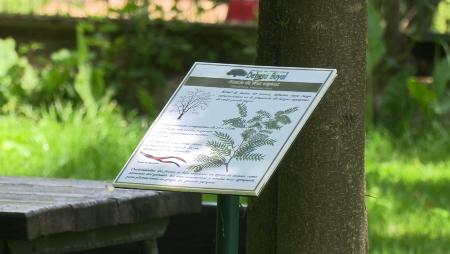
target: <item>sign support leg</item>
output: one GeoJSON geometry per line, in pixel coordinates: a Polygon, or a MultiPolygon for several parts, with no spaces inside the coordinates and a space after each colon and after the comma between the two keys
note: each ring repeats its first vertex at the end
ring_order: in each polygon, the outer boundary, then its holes
{"type": "Polygon", "coordinates": [[[227,195],[218,195],[217,205],[216,230],[216,254],[238,254],[239,240],[239,196],[227,195]]]}

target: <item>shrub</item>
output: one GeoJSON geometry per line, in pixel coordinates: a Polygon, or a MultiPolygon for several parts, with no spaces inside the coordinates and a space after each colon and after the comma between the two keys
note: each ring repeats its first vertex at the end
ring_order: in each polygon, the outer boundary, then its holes
{"type": "Polygon", "coordinates": [[[111,103],[100,106],[95,113],[90,113],[85,109],[67,104],[56,103],[45,109],[31,110],[21,115],[0,115],[0,175],[16,175],[103,179],[111,179],[115,176],[134,149],[143,134],[148,122],[142,124],[134,117],[124,118],[115,105],[111,103]]]}

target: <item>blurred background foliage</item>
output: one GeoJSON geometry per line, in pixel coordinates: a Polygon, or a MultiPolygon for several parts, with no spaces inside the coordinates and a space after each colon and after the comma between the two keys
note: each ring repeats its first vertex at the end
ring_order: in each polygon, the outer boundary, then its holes
{"type": "MultiPolygon", "coordinates": [[[[228,1],[188,0],[171,1],[129,0],[106,1],[102,0],[66,1],[47,0],[0,0],[0,174],[101,179],[111,180],[129,156],[151,122],[194,61],[222,62],[251,64],[256,56],[256,31],[255,22],[240,23],[229,19],[227,12],[228,1]]],[[[366,106],[367,126],[366,160],[367,182],[367,202],[369,221],[370,253],[447,253],[450,249],[450,107],[450,0],[369,0],[369,33],[366,106]]]]}

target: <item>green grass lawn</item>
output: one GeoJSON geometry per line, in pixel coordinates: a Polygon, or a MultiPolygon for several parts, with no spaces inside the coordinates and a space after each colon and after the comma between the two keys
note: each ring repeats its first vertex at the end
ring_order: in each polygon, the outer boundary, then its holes
{"type": "Polygon", "coordinates": [[[450,146],[448,142],[448,132],[441,135],[447,135],[412,144],[402,152],[394,149],[388,138],[378,133],[373,133],[368,136],[366,154],[367,186],[367,204],[369,224],[370,253],[415,254],[423,253],[436,254],[450,253],[450,146]]]}
{"type": "MultiPolygon", "coordinates": [[[[450,253],[450,154],[448,131],[444,131],[436,136],[426,136],[419,141],[404,142],[400,145],[395,145],[387,135],[380,131],[373,131],[367,136],[366,157],[367,181],[367,203],[369,223],[370,253],[401,254],[425,253],[430,254],[450,253]]],[[[69,106],[56,106],[49,110],[37,112],[33,111],[26,116],[0,115],[0,175],[19,175],[100,179],[111,180],[118,172],[139,141],[148,125],[148,121],[143,124],[136,120],[128,121],[110,105],[105,105],[93,115],[69,106]]]]}
{"type": "Polygon", "coordinates": [[[400,161],[396,160],[379,163],[368,163],[367,174],[368,187],[367,194],[367,202],[371,253],[430,253],[437,254],[450,253],[450,160],[434,163],[424,163],[413,159],[409,161],[400,161]]]}

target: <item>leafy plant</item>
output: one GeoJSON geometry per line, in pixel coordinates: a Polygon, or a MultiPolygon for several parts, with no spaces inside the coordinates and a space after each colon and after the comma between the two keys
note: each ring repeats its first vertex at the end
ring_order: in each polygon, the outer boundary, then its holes
{"type": "Polygon", "coordinates": [[[382,108],[381,112],[382,124],[396,136],[399,137],[408,130],[414,130],[417,137],[411,136],[412,139],[422,136],[424,132],[437,131],[441,128],[434,128],[439,125],[445,126],[449,124],[450,114],[450,104],[448,99],[450,95],[450,75],[448,71],[450,64],[449,58],[447,57],[435,64],[432,78],[425,80],[415,77],[413,70],[406,69],[399,72],[390,79],[383,94],[382,108]]]}
{"type": "Polygon", "coordinates": [[[434,16],[434,20],[433,30],[439,33],[449,33],[450,31],[450,1],[448,0],[441,0],[437,8],[436,12],[434,16]]]}
{"type": "MultiPolygon", "coordinates": [[[[180,73],[184,73],[195,61],[204,61],[246,63],[251,63],[255,54],[255,43],[254,30],[250,29],[237,30],[220,27],[219,39],[216,35],[216,30],[204,29],[205,25],[184,23],[176,18],[168,22],[157,19],[151,19],[153,12],[159,12],[156,4],[149,0],[128,0],[123,6],[110,8],[110,14],[118,19],[99,18],[82,21],[76,25],[76,49],[72,50],[63,49],[52,54],[50,58],[46,57],[37,65],[34,57],[32,65],[29,57],[19,50],[15,42],[10,39],[0,45],[4,50],[0,49],[2,60],[0,64],[0,85],[0,112],[20,111],[24,107],[49,106],[55,98],[95,107],[94,102],[106,98],[115,100],[127,111],[137,110],[142,113],[154,116],[163,105],[170,90],[166,86],[169,81],[176,83],[180,73]]],[[[44,51],[37,53],[44,55],[44,51]]]]}
{"type": "Polygon", "coordinates": [[[0,115],[0,175],[11,175],[77,178],[112,180],[135,147],[144,133],[148,122],[144,123],[134,116],[124,116],[118,107],[111,103],[100,105],[94,114],[90,114],[84,107],[72,105],[68,103],[56,102],[48,107],[34,108],[20,114],[8,114],[0,115]]]}
{"type": "MultiPolygon", "coordinates": [[[[162,15],[164,11],[151,1],[129,0],[123,7],[109,10],[116,16],[123,20],[119,22],[109,19],[102,19],[86,23],[82,34],[92,55],[96,60],[91,62],[102,71],[102,76],[115,93],[114,98],[127,109],[138,109],[141,113],[156,114],[155,108],[163,106],[167,88],[168,78],[184,73],[196,61],[251,63],[255,55],[255,36],[245,31],[236,31],[232,29],[224,29],[226,40],[214,39],[205,40],[205,36],[209,38],[217,38],[211,29],[212,34],[205,34],[204,26],[199,24],[191,24],[181,21],[177,14],[171,21],[163,21],[159,19],[150,19],[149,17],[162,15]]],[[[177,13],[176,5],[171,11],[177,13]]]]}
{"type": "Polygon", "coordinates": [[[242,130],[240,135],[241,139],[236,140],[228,133],[216,131],[214,134],[216,140],[211,140],[206,143],[210,150],[210,155],[198,155],[195,159],[197,163],[189,167],[191,170],[198,171],[208,168],[224,166],[227,173],[228,172],[230,163],[233,159],[244,161],[260,161],[264,159],[265,155],[256,151],[261,147],[275,144],[276,140],[270,138],[270,134],[286,125],[292,123],[288,115],[298,110],[297,106],[285,110],[279,111],[272,115],[268,112],[264,110],[258,110],[253,117],[249,117],[246,104],[242,103],[237,105],[239,116],[231,119],[223,120],[223,125],[242,130]]]}
{"type": "Polygon", "coordinates": [[[434,113],[442,117],[442,119],[446,120],[447,122],[450,121],[450,100],[447,98],[450,98],[450,72],[447,70],[450,70],[450,54],[443,59],[435,64],[433,74],[433,79],[432,88],[431,88],[436,95],[436,100],[433,105],[433,109],[434,113]]]}
{"type": "Polygon", "coordinates": [[[16,44],[14,40],[10,38],[6,39],[0,39],[0,55],[2,59],[0,62],[0,111],[15,110],[21,102],[31,102],[33,93],[39,88],[39,79],[38,74],[25,57],[19,55],[16,51],[16,44]]]}
{"type": "Polygon", "coordinates": [[[26,107],[46,106],[50,105],[57,99],[69,101],[76,105],[83,105],[91,111],[95,113],[95,108],[105,101],[109,101],[112,94],[110,90],[105,87],[104,70],[94,64],[92,60],[93,55],[89,49],[83,33],[85,29],[85,25],[77,26],[77,49],[72,51],[65,49],[60,50],[52,54],[49,60],[44,63],[42,67],[36,67],[30,64],[28,58],[18,53],[16,49],[16,42],[12,39],[0,39],[0,55],[4,56],[4,60],[0,65],[0,112],[6,113],[23,111],[26,107]]]}
{"type": "Polygon", "coordinates": [[[420,0],[414,1],[404,0],[396,1],[370,0],[369,5],[369,41],[367,93],[367,126],[372,127],[371,121],[376,125],[384,127],[391,131],[395,136],[399,136],[408,129],[423,129],[417,132],[419,137],[422,131],[431,131],[430,127],[436,123],[442,124],[449,120],[448,107],[448,94],[450,90],[448,84],[448,56],[450,52],[448,48],[448,37],[441,35],[437,35],[432,29],[434,23],[441,22],[440,26],[444,25],[446,18],[442,15],[443,7],[448,5],[447,0],[420,0]],[[441,15],[439,19],[432,20],[435,15],[441,15]]]}
{"type": "Polygon", "coordinates": [[[368,126],[372,125],[374,119],[375,109],[374,101],[375,101],[374,81],[375,71],[377,66],[381,63],[386,52],[386,45],[383,36],[384,31],[380,24],[381,24],[381,15],[374,5],[372,1],[368,1],[368,39],[367,62],[367,71],[366,104],[366,121],[368,126]]]}

